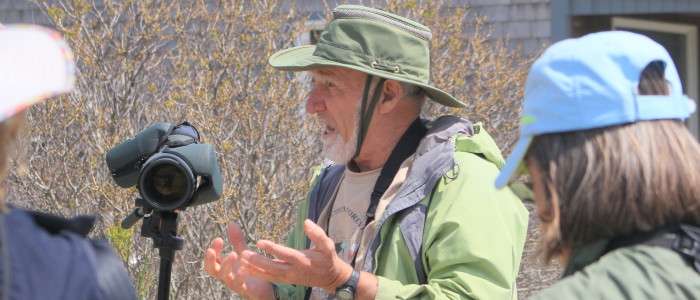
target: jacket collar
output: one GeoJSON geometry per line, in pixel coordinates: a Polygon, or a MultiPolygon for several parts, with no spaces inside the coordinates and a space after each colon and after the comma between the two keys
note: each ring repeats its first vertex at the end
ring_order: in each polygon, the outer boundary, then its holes
{"type": "Polygon", "coordinates": [[[565,269],[564,273],[562,277],[565,277],[573,274],[581,270],[590,264],[595,262],[607,252],[609,241],[608,239],[604,239],[581,247],[574,249],[565,269]]]}

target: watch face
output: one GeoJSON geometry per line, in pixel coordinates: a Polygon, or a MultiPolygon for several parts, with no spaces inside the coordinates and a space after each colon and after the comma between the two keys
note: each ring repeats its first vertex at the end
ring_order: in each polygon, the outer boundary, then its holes
{"type": "Polygon", "coordinates": [[[338,289],[335,294],[336,298],[340,300],[350,300],[354,299],[354,294],[349,287],[344,287],[339,289],[338,289]]]}

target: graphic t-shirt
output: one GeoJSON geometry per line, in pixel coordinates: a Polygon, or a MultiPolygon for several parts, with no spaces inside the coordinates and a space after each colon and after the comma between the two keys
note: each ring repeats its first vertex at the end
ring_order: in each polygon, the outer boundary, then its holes
{"type": "MultiPolygon", "coordinates": [[[[360,173],[352,171],[346,168],[344,175],[334,196],[319,217],[319,225],[323,226],[328,224],[325,228],[328,235],[335,243],[336,252],[341,259],[350,264],[351,264],[360,246],[364,229],[367,221],[366,213],[370,203],[370,196],[374,188],[376,181],[380,174],[381,169],[360,173]]],[[[335,297],[320,288],[313,288],[310,300],[335,299],[335,297]]]]}

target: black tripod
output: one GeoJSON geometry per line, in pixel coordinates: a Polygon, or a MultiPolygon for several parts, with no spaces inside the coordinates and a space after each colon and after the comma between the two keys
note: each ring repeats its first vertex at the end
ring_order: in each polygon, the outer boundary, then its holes
{"type": "MultiPolygon", "coordinates": [[[[122,221],[122,228],[130,228],[137,220],[152,212],[151,216],[146,216],[143,220],[141,231],[141,236],[146,237],[150,237],[153,241],[153,247],[159,249],[160,261],[158,291],[158,300],[165,300],[169,299],[169,291],[172,265],[176,250],[182,250],[184,239],[177,236],[178,217],[178,213],[173,211],[155,211],[148,207],[139,207],[135,211],[122,221]]],[[[140,199],[135,200],[138,203],[140,199]]]]}

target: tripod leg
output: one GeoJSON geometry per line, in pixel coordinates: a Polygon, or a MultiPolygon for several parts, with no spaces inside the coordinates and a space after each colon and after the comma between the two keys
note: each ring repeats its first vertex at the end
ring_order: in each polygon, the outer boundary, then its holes
{"type": "Polygon", "coordinates": [[[160,262],[159,273],[158,300],[169,300],[170,283],[172,267],[174,256],[174,250],[166,249],[162,248],[158,251],[160,251],[160,262]],[[168,252],[170,253],[163,253],[168,252]]]}

